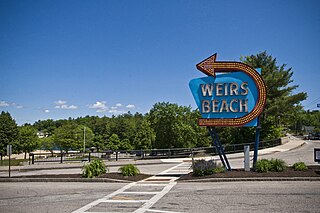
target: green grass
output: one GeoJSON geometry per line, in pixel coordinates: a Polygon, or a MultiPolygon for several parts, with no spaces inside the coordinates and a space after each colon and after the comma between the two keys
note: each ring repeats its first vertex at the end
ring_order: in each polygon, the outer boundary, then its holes
{"type": "MultiPolygon", "coordinates": [[[[26,159],[11,159],[10,161],[10,165],[13,166],[18,166],[22,165],[22,162],[28,162],[28,160],[26,159]]],[[[9,166],[9,160],[7,159],[5,160],[1,160],[0,162],[0,166],[9,166]]]]}

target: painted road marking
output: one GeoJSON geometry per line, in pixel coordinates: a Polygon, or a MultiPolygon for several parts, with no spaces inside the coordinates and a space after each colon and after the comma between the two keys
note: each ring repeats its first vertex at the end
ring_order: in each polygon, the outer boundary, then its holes
{"type": "MultiPolygon", "coordinates": [[[[101,204],[106,203],[123,205],[124,204],[130,204],[130,205],[142,203],[139,207],[135,207],[133,208],[137,209],[129,212],[138,213],[150,212],[171,213],[179,213],[177,212],[149,209],[164,196],[176,185],[177,175],[186,174],[190,172],[190,163],[183,162],[168,169],[162,172],[155,176],[150,177],[144,180],[137,182],[131,183],[100,199],[94,201],[74,211],[73,213],[83,213],[88,212],[92,213],[95,211],[87,211],[93,208],[98,208],[99,204],[102,209],[101,204]],[[136,187],[140,188],[138,192],[132,189],[136,187]],[[153,190],[152,191],[152,187],[158,188],[153,190]]],[[[106,210],[108,209],[103,209],[103,211],[96,211],[102,213],[111,213],[106,210]]],[[[120,209],[120,205],[118,210],[121,212],[126,209],[120,209]]]]}
{"type": "Polygon", "coordinates": [[[159,210],[149,209],[148,212],[152,212],[161,213],[183,213],[181,212],[167,211],[163,210],[159,210]]]}

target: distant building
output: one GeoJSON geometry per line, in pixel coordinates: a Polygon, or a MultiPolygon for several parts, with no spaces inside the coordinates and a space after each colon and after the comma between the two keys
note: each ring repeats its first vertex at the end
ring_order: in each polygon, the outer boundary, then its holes
{"type": "Polygon", "coordinates": [[[38,138],[45,138],[49,136],[49,134],[47,132],[39,131],[37,133],[38,138]]]}

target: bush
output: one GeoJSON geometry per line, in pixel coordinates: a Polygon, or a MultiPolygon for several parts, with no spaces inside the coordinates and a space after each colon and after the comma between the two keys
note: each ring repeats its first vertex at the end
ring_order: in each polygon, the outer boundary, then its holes
{"type": "Polygon", "coordinates": [[[285,170],[287,167],[286,163],[283,160],[279,159],[271,159],[270,162],[270,171],[280,172],[285,171],[285,170]]]}
{"type": "Polygon", "coordinates": [[[224,173],[225,172],[225,168],[223,167],[217,167],[213,170],[215,174],[216,173],[224,173]]]}
{"type": "Polygon", "coordinates": [[[259,159],[256,163],[255,170],[260,173],[264,173],[269,171],[280,172],[284,171],[287,167],[286,163],[283,160],[279,159],[272,159],[270,160],[264,159],[260,160],[259,159]]]}
{"type": "Polygon", "coordinates": [[[255,169],[258,173],[264,173],[269,171],[270,169],[270,162],[266,159],[261,159],[263,160],[259,160],[256,162],[255,169]]]}
{"type": "Polygon", "coordinates": [[[308,168],[304,162],[297,162],[293,164],[293,169],[296,171],[304,171],[308,170],[308,168]]]}
{"type": "Polygon", "coordinates": [[[128,165],[123,166],[119,168],[119,170],[123,176],[136,176],[136,175],[140,174],[140,172],[139,170],[136,166],[132,164],[128,164],[128,165]]]}
{"type": "Polygon", "coordinates": [[[216,173],[220,173],[225,171],[226,170],[222,167],[218,167],[216,163],[212,160],[206,161],[202,159],[203,160],[199,160],[195,161],[194,165],[193,166],[193,173],[195,176],[199,176],[210,175],[216,173]]]}
{"type": "Polygon", "coordinates": [[[94,160],[89,163],[87,163],[83,166],[82,171],[82,176],[87,178],[91,178],[96,177],[107,172],[108,169],[107,168],[103,161],[97,159],[95,160],[94,160]]]}

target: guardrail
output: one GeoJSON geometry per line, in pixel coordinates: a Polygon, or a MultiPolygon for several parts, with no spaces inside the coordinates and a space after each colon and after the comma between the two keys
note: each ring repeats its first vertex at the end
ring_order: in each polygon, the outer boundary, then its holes
{"type": "MultiPolygon", "coordinates": [[[[103,152],[89,152],[85,153],[75,152],[64,153],[66,152],[54,153],[29,153],[29,164],[33,164],[37,162],[58,162],[62,163],[64,162],[79,161],[77,162],[85,161],[89,161],[89,162],[93,159],[109,160],[110,161],[114,160],[115,161],[126,159],[131,159],[135,160],[142,159],[149,159],[172,158],[176,158],[196,156],[212,156],[217,154],[217,151],[215,147],[202,147],[198,148],[185,148],[163,149],[141,150],[133,150],[129,151],[125,150],[118,150],[114,151],[110,150],[103,152]]],[[[224,145],[225,153],[232,153],[243,152],[244,146],[249,144],[250,150],[254,150],[254,142],[251,143],[235,144],[228,144],[224,145]]],[[[259,149],[262,149],[279,145],[281,145],[281,139],[275,139],[277,140],[261,141],[259,144],[259,149]]]]}

